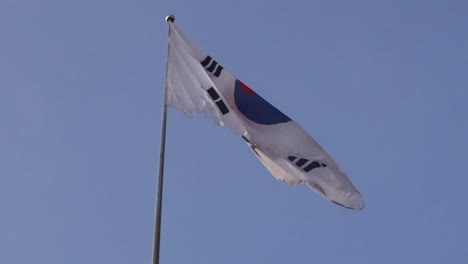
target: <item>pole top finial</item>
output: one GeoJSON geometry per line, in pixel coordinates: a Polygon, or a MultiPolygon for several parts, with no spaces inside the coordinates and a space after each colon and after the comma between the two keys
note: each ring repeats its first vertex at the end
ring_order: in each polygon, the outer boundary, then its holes
{"type": "Polygon", "coordinates": [[[175,21],[175,16],[171,14],[171,15],[166,16],[165,20],[166,20],[167,23],[171,23],[175,21]]]}

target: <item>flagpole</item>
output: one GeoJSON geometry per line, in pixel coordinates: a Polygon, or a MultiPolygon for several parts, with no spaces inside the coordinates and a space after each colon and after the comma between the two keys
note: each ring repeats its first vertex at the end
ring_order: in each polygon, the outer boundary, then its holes
{"type": "MultiPolygon", "coordinates": [[[[154,234],[152,264],[159,264],[160,252],[161,225],[162,206],[163,190],[164,162],[165,154],[166,129],[167,117],[167,101],[166,97],[167,89],[166,83],[164,89],[164,94],[162,116],[161,132],[160,143],[160,150],[159,167],[157,187],[157,201],[155,213],[154,234]]],[[[175,18],[172,14],[166,17],[166,22],[170,23],[174,22],[175,18]]],[[[166,61],[166,78],[167,76],[167,67],[168,61],[166,61]]],[[[167,51],[169,52],[169,45],[167,51]]]]}

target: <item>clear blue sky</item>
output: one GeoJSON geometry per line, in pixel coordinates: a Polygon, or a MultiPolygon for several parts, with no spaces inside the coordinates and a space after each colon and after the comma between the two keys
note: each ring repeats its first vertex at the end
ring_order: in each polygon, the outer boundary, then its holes
{"type": "Polygon", "coordinates": [[[392,263],[468,263],[468,164],[467,160],[468,138],[468,1],[298,1],[205,1],[136,1],[96,0],[64,1],[1,0],[0,5],[0,263],[17,264],[23,263],[72,264],[95,263],[150,263],[151,257],[155,190],[167,37],[166,15],[174,12],[178,26],[201,47],[256,91],[303,126],[346,170],[366,201],[365,211],[352,211],[333,205],[303,186],[293,187],[274,179],[237,136],[202,116],[189,119],[171,109],[169,113],[161,264],[192,263],[392,263]]]}

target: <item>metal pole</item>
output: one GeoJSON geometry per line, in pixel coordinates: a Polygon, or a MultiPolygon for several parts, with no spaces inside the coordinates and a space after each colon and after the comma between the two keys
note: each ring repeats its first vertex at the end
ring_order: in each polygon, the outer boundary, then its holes
{"type": "MultiPolygon", "coordinates": [[[[167,88],[165,84],[162,115],[161,135],[160,142],[160,148],[159,169],[157,187],[157,202],[155,214],[154,234],[153,249],[153,264],[159,264],[160,248],[161,226],[162,201],[163,195],[163,184],[164,168],[165,148],[166,134],[167,112],[167,107],[166,92],[167,88]]],[[[176,19],[171,15],[166,17],[166,22],[171,23],[176,19]]],[[[167,76],[167,63],[166,65],[166,78],[167,76]]],[[[169,45],[168,47],[168,54],[169,52],[169,45]]]]}

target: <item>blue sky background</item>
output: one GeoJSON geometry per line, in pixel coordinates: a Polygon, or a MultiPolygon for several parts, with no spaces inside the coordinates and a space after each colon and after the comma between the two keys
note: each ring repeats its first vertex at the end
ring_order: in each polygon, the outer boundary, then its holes
{"type": "Polygon", "coordinates": [[[64,1],[1,0],[0,9],[0,263],[80,263],[150,263],[151,257],[161,109],[167,42],[166,14],[174,13],[179,27],[213,57],[260,94],[303,126],[346,170],[366,201],[365,211],[352,211],[333,205],[303,186],[292,187],[273,178],[238,137],[201,116],[190,119],[173,110],[169,111],[161,263],[468,263],[468,164],[467,160],[468,138],[468,1],[297,1],[206,1],[142,1],[96,0],[64,1]]]}

